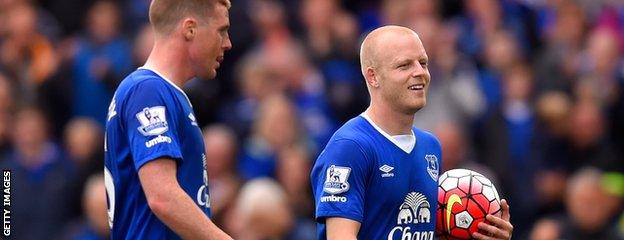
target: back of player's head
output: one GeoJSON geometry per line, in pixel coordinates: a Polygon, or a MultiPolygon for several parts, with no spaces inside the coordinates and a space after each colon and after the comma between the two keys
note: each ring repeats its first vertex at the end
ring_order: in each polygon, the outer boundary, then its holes
{"type": "Polygon", "coordinates": [[[212,14],[213,11],[217,5],[222,5],[230,9],[231,5],[230,0],[153,0],[150,6],[149,13],[149,20],[157,34],[167,34],[171,32],[175,29],[175,25],[182,19],[190,16],[195,17],[198,19],[204,19],[212,14]]]}

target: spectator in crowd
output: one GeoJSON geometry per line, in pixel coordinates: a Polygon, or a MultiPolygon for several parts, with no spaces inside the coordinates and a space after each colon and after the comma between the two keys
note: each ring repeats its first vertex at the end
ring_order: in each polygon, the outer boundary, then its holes
{"type": "Polygon", "coordinates": [[[120,14],[118,6],[114,1],[106,0],[101,0],[94,3],[87,16],[85,34],[77,43],[73,64],[73,115],[93,118],[104,126],[108,106],[112,98],[113,91],[124,75],[130,71],[132,66],[132,53],[129,42],[120,33],[120,14]]]}
{"type": "Polygon", "coordinates": [[[518,62],[506,70],[503,75],[503,99],[500,106],[492,113],[486,117],[482,133],[479,159],[482,159],[483,163],[499,174],[500,180],[499,188],[514,206],[511,210],[511,214],[518,217],[514,217],[514,236],[525,237],[527,229],[532,220],[535,209],[534,190],[532,184],[527,184],[525,179],[533,179],[533,173],[536,169],[531,159],[532,144],[534,135],[534,115],[531,100],[532,86],[533,82],[531,70],[525,64],[518,62]]]}
{"type": "Polygon", "coordinates": [[[121,1],[120,4],[122,11],[123,19],[127,21],[127,24],[124,25],[124,30],[128,31],[133,32],[145,26],[149,21],[148,14],[144,14],[149,11],[151,0],[129,0],[127,1],[121,1]]]}
{"type": "Polygon", "coordinates": [[[616,32],[611,29],[605,27],[596,30],[589,35],[586,48],[586,57],[582,58],[578,85],[581,90],[576,94],[580,94],[579,98],[597,101],[601,108],[611,106],[617,98],[619,90],[619,84],[624,78],[624,71],[619,43],[616,32]]]}
{"type": "Polygon", "coordinates": [[[15,95],[20,102],[28,102],[32,103],[36,101],[38,88],[45,82],[49,80],[56,71],[59,64],[54,47],[49,39],[37,30],[38,17],[36,9],[29,3],[25,1],[21,1],[10,5],[5,14],[6,26],[6,37],[4,41],[0,41],[0,68],[6,69],[7,75],[14,80],[13,84],[20,94],[15,95]]]}
{"type": "Polygon", "coordinates": [[[288,97],[292,99],[301,117],[304,129],[310,132],[310,136],[317,144],[323,144],[328,140],[335,125],[329,113],[330,110],[325,98],[325,85],[323,77],[319,71],[311,64],[301,46],[294,41],[292,34],[283,20],[285,18],[284,7],[279,1],[271,0],[256,0],[251,2],[250,6],[254,11],[251,18],[260,38],[255,50],[266,64],[267,68],[271,71],[278,87],[283,86],[288,97]]]}
{"type": "Polygon", "coordinates": [[[203,129],[203,135],[206,152],[206,168],[208,171],[208,182],[210,193],[212,220],[219,226],[224,226],[226,219],[229,215],[241,184],[241,180],[236,172],[237,154],[238,145],[236,135],[231,129],[224,125],[217,124],[208,126],[203,129]]]}
{"type": "Polygon", "coordinates": [[[310,152],[305,145],[295,144],[280,151],[278,155],[277,172],[276,177],[279,183],[282,187],[285,193],[294,218],[294,224],[291,228],[290,239],[310,240],[315,239],[316,233],[316,224],[313,220],[314,209],[311,190],[309,186],[309,174],[311,170],[311,165],[310,152]]]}
{"type": "Polygon", "coordinates": [[[504,27],[501,2],[493,0],[470,0],[465,2],[466,4],[463,18],[460,22],[463,24],[459,42],[461,50],[473,57],[476,57],[484,51],[487,39],[504,27]]]}
{"type": "Polygon", "coordinates": [[[11,204],[12,216],[17,216],[12,219],[11,236],[17,239],[44,239],[53,238],[59,234],[70,217],[70,206],[66,205],[70,202],[71,185],[75,180],[75,172],[71,163],[64,155],[59,147],[48,136],[47,121],[41,110],[31,106],[21,108],[15,113],[13,139],[14,149],[10,152],[7,159],[0,163],[2,169],[9,169],[13,170],[12,179],[11,204]]]}
{"type": "Polygon", "coordinates": [[[450,24],[443,25],[436,21],[431,21],[430,27],[426,27],[431,37],[431,45],[424,45],[429,46],[428,51],[431,55],[428,67],[433,79],[429,87],[430,93],[427,100],[427,107],[416,113],[415,122],[415,126],[425,129],[432,130],[435,126],[441,122],[460,122],[468,124],[473,124],[484,113],[486,105],[485,98],[478,83],[476,64],[456,49],[457,41],[457,31],[456,27],[450,24]]]}
{"type": "Polygon", "coordinates": [[[485,49],[489,44],[488,39],[502,29],[507,29],[512,38],[517,39],[518,43],[518,50],[523,52],[532,48],[532,41],[531,36],[534,35],[534,29],[531,25],[532,16],[526,12],[522,6],[511,1],[483,0],[467,0],[465,6],[465,12],[461,19],[462,27],[459,44],[462,51],[474,57],[478,57],[485,49]]]}
{"type": "Polygon", "coordinates": [[[532,239],[538,239],[542,240],[551,239],[624,239],[616,230],[616,221],[617,213],[621,211],[621,203],[622,199],[605,191],[602,185],[602,172],[594,168],[582,168],[570,178],[566,193],[566,203],[567,214],[539,221],[536,225],[531,235],[532,239]]]}
{"type": "Polygon", "coordinates": [[[8,79],[8,77],[1,72],[0,73],[0,111],[5,112],[12,110],[14,103],[12,82],[8,79]]]}
{"type": "Polygon", "coordinates": [[[207,81],[197,78],[195,78],[187,83],[183,88],[194,107],[198,110],[194,110],[198,121],[198,125],[202,126],[216,123],[220,120],[219,111],[222,105],[226,102],[224,97],[220,93],[222,86],[219,81],[207,81]]]}
{"type": "MultiPolygon", "coordinates": [[[[376,0],[355,1],[319,0],[249,0],[235,2],[230,11],[230,36],[235,48],[225,56],[217,81],[191,81],[184,89],[193,105],[199,126],[210,126],[203,130],[214,220],[228,232],[240,232],[240,219],[235,206],[245,196],[239,195],[240,185],[254,178],[268,176],[276,180],[288,208],[279,216],[262,216],[280,218],[279,234],[266,234],[288,239],[309,239],[310,196],[305,173],[336,126],[362,112],[369,102],[367,91],[359,70],[358,43],[367,32],[384,24],[397,24],[416,30],[427,48],[432,79],[427,107],[417,113],[414,125],[434,131],[442,143],[444,169],[464,167],[491,175],[502,197],[510,199],[515,238],[560,239],[572,234],[579,238],[591,239],[612,237],[610,226],[579,230],[569,195],[575,178],[567,179],[588,165],[615,175],[624,173],[624,2],[612,0],[465,0],[376,0]]],[[[102,130],[112,91],[125,74],[143,63],[152,46],[152,30],[146,23],[150,0],[0,0],[0,165],[14,171],[14,239],[54,239],[58,229],[66,229],[67,220],[81,213],[79,208],[86,178],[95,172],[101,172],[102,130]],[[56,145],[64,142],[63,150],[56,145]]],[[[620,208],[613,207],[609,223],[620,221],[620,237],[624,236],[624,214],[620,208]]]]}
{"type": "Polygon", "coordinates": [[[443,155],[441,173],[451,169],[461,168],[472,170],[482,174],[492,181],[497,187],[499,182],[497,179],[497,175],[488,167],[474,160],[474,154],[473,149],[470,149],[471,144],[468,144],[469,138],[466,137],[466,131],[460,124],[453,122],[440,122],[433,128],[433,132],[437,137],[441,144],[443,155]]]}
{"type": "Polygon", "coordinates": [[[607,115],[609,122],[610,136],[616,146],[616,149],[619,149],[619,156],[624,156],[624,123],[624,104],[624,80],[620,80],[618,88],[619,90],[615,98],[613,103],[607,110],[607,115]]]}
{"type": "Polygon", "coordinates": [[[278,80],[274,78],[272,73],[263,60],[261,54],[256,52],[252,52],[239,61],[236,67],[237,71],[237,82],[240,95],[230,103],[226,104],[221,111],[222,120],[232,126],[239,136],[243,137],[249,135],[251,131],[251,127],[259,105],[266,97],[274,94],[283,92],[284,88],[283,84],[279,84],[278,80]]]}
{"type": "Polygon", "coordinates": [[[144,24],[140,29],[135,39],[133,47],[133,67],[137,68],[142,66],[146,61],[150,53],[153,46],[154,40],[154,35],[153,30],[149,24],[144,24]]]}
{"type": "Polygon", "coordinates": [[[7,112],[2,111],[1,113],[0,111],[0,162],[5,159],[7,152],[11,149],[10,145],[10,127],[11,119],[12,115],[7,112]]]}
{"type": "Polygon", "coordinates": [[[292,41],[292,35],[287,25],[284,5],[283,5],[281,1],[275,0],[250,0],[248,4],[248,13],[258,37],[260,48],[274,49],[284,42],[292,41]]]}
{"type": "Polygon", "coordinates": [[[515,64],[521,60],[521,56],[519,51],[517,42],[510,33],[502,30],[489,35],[485,40],[488,44],[484,47],[483,58],[484,66],[479,69],[479,85],[482,93],[484,94],[486,102],[486,114],[490,113],[496,109],[499,105],[503,104],[502,94],[504,90],[502,88],[503,74],[515,64]]]}
{"type": "Polygon", "coordinates": [[[343,14],[338,1],[330,0],[304,0],[301,4],[301,21],[305,27],[305,44],[312,57],[315,61],[320,61],[327,60],[332,57],[332,55],[336,49],[334,49],[335,40],[334,27],[334,20],[338,18],[340,14],[343,14]]]}
{"type": "Polygon", "coordinates": [[[553,23],[545,23],[543,40],[544,46],[536,58],[536,62],[535,66],[536,76],[540,83],[535,90],[539,93],[554,90],[566,92],[568,94],[572,92],[573,84],[578,76],[580,64],[582,48],[585,40],[587,20],[585,14],[578,4],[573,1],[562,1],[554,6],[553,9],[545,10],[543,18],[550,19],[553,23]]]}
{"type": "Polygon", "coordinates": [[[383,22],[387,24],[392,24],[408,26],[419,25],[416,22],[423,20],[427,21],[432,18],[438,18],[439,14],[438,7],[439,7],[436,1],[419,0],[387,0],[382,2],[381,6],[383,22]]]}
{"type": "Polygon", "coordinates": [[[560,230],[557,221],[550,219],[545,218],[537,221],[532,230],[530,236],[530,240],[555,240],[562,239],[558,236],[560,235],[560,230]]]}
{"type": "Polygon", "coordinates": [[[355,17],[349,12],[342,8],[339,1],[329,0],[303,0],[301,8],[301,21],[305,27],[304,40],[304,44],[313,62],[318,65],[322,65],[333,60],[351,61],[357,61],[357,46],[359,27],[355,17]]]}
{"type": "Polygon", "coordinates": [[[3,158],[6,153],[10,147],[10,125],[11,119],[10,119],[14,101],[13,100],[13,89],[10,82],[5,75],[0,72],[0,162],[3,158]]]}
{"type": "Polygon", "coordinates": [[[75,118],[70,121],[65,128],[64,139],[65,149],[69,158],[73,163],[76,168],[76,181],[73,182],[71,202],[67,205],[72,209],[72,216],[77,216],[81,213],[80,203],[81,197],[85,188],[84,184],[90,176],[96,173],[101,173],[103,162],[103,129],[98,123],[91,119],[87,118],[75,118]]]}
{"type": "Polygon", "coordinates": [[[70,225],[70,228],[64,237],[64,239],[75,240],[103,240],[109,238],[109,229],[107,211],[107,201],[104,178],[103,174],[99,173],[89,177],[85,184],[82,199],[82,207],[84,211],[84,219],[74,226],[70,225]]]}
{"type": "Polygon", "coordinates": [[[340,6],[339,1],[329,0],[307,0],[302,2],[301,11],[301,21],[305,27],[304,44],[307,54],[312,62],[323,73],[327,101],[331,108],[333,114],[340,122],[345,121],[362,112],[368,104],[367,90],[362,82],[359,72],[358,46],[359,26],[354,16],[340,6]]]}
{"type": "Polygon", "coordinates": [[[563,92],[551,90],[543,93],[536,99],[536,111],[535,142],[532,147],[534,151],[531,156],[536,164],[535,178],[533,179],[538,203],[538,213],[541,215],[551,214],[559,211],[563,211],[563,199],[566,181],[568,175],[566,162],[568,161],[570,145],[568,138],[570,124],[568,120],[571,115],[572,103],[570,97],[563,92]]]}
{"type": "Polygon", "coordinates": [[[264,99],[257,112],[253,126],[253,131],[242,147],[242,152],[238,168],[243,179],[251,179],[256,177],[269,176],[275,176],[277,152],[295,143],[309,144],[304,134],[293,103],[283,95],[274,95],[264,99]]]}
{"type": "Polygon", "coordinates": [[[289,204],[297,214],[298,217],[309,218],[313,216],[313,209],[309,184],[309,174],[311,166],[311,161],[309,151],[304,145],[294,144],[294,145],[287,147],[279,152],[277,161],[277,172],[276,177],[279,183],[283,186],[288,198],[289,204]]]}
{"type": "Polygon", "coordinates": [[[566,164],[569,173],[574,172],[586,166],[591,166],[610,171],[624,171],[621,158],[613,148],[612,142],[608,138],[606,134],[605,116],[596,103],[589,101],[580,101],[574,105],[570,119],[569,138],[572,146],[570,150],[566,164]]]}
{"type": "Polygon", "coordinates": [[[101,170],[102,159],[103,133],[102,127],[98,125],[96,121],[86,118],[75,118],[69,122],[65,129],[65,145],[69,156],[78,168],[80,172],[84,172],[80,175],[85,175],[82,179],[86,180],[87,177],[101,170]]]}
{"type": "MultiPolygon", "coordinates": [[[[67,36],[70,36],[78,33],[82,26],[82,22],[86,15],[88,9],[91,4],[93,4],[94,0],[42,0],[38,1],[41,5],[41,6],[50,11],[50,16],[45,19],[49,21],[53,17],[54,21],[58,21],[58,32],[67,36]]],[[[18,2],[24,0],[10,0],[4,2],[9,2],[13,1],[18,2]]]]}
{"type": "Polygon", "coordinates": [[[324,81],[322,76],[312,64],[308,60],[300,46],[293,43],[291,44],[286,44],[279,49],[269,52],[264,52],[269,69],[274,73],[276,78],[284,84],[286,96],[291,99],[301,120],[304,129],[317,146],[316,147],[324,145],[332,135],[332,131],[336,128],[326,99],[324,81]]]}
{"type": "Polygon", "coordinates": [[[296,239],[298,238],[290,238],[288,235],[293,224],[293,214],[289,206],[286,194],[282,188],[276,181],[266,178],[259,178],[247,182],[242,188],[236,204],[237,222],[237,230],[233,235],[234,238],[244,240],[279,239],[281,240],[296,239]]]}

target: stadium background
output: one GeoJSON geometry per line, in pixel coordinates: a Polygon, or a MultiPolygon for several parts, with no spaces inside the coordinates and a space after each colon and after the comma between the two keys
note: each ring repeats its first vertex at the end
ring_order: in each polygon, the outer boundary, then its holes
{"type": "MultiPolygon", "coordinates": [[[[185,86],[206,139],[212,208],[216,223],[237,239],[314,239],[313,204],[308,179],[310,166],[332,133],[340,124],[362,112],[368,103],[366,88],[359,70],[358,43],[367,32],[386,23],[408,26],[419,33],[429,54],[432,79],[426,108],[417,113],[415,125],[435,133],[443,145],[444,169],[463,167],[480,171],[495,181],[501,196],[510,200],[515,239],[624,239],[624,216],[622,212],[624,157],[624,2],[617,0],[367,0],[363,1],[311,0],[235,0],[230,12],[232,47],[215,81],[193,80],[185,86]]],[[[121,79],[144,62],[151,47],[151,35],[146,24],[149,0],[104,1],[64,0],[1,0],[0,11],[0,166],[13,171],[12,228],[13,239],[98,239],[106,235],[105,193],[101,175],[103,163],[103,124],[112,93],[121,79]]]]}

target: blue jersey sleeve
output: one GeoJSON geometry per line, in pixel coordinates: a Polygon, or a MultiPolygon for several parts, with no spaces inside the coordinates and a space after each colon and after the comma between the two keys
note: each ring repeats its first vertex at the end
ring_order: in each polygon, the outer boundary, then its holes
{"type": "Polygon", "coordinates": [[[178,121],[176,117],[182,109],[172,100],[176,97],[166,88],[164,81],[156,79],[143,81],[137,85],[129,95],[124,107],[123,113],[130,149],[134,162],[134,166],[137,171],[146,163],[157,158],[166,157],[175,159],[179,161],[182,160],[182,156],[179,143],[180,139],[177,129],[178,121]]]}
{"type": "Polygon", "coordinates": [[[313,168],[311,175],[311,180],[316,204],[316,220],[322,223],[328,217],[341,217],[351,219],[361,223],[363,219],[364,200],[367,182],[370,171],[370,164],[362,147],[352,140],[346,139],[338,139],[340,140],[331,141],[320,155],[313,168]]]}

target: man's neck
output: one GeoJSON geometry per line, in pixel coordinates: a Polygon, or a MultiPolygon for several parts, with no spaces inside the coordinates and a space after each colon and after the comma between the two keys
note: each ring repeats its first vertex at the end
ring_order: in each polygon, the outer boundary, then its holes
{"type": "Polygon", "coordinates": [[[152,69],[163,75],[166,78],[173,82],[178,87],[182,88],[185,83],[193,78],[194,75],[185,51],[181,43],[177,43],[173,40],[160,39],[162,40],[157,40],[144,66],[147,68],[152,69]]]}
{"type": "Polygon", "coordinates": [[[402,113],[382,104],[374,104],[372,103],[366,111],[366,113],[370,119],[384,131],[392,136],[399,135],[408,135],[413,133],[411,132],[414,119],[414,115],[402,113]]]}

